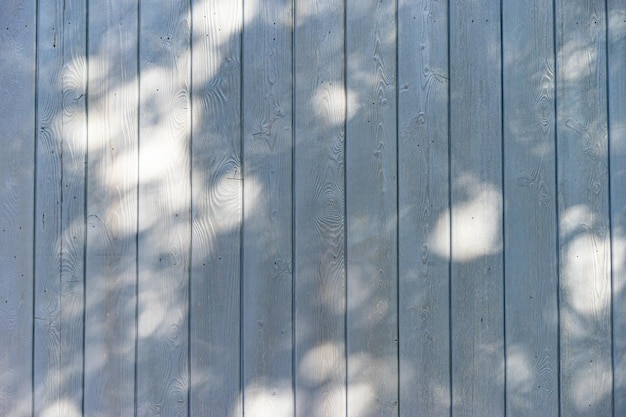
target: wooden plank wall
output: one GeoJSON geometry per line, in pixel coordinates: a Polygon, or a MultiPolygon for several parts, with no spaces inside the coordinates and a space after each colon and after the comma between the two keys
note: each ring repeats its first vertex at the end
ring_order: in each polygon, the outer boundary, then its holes
{"type": "Polygon", "coordinates": [[[0,6],[0,37],[6,50],[0,57],[0,123],[4,148],[0,160],[0,416],[270,416],[274,417],[379,416],[626,416],[626,6],[626,1],[538,0],[465,1],[401,0],[198,0],[154,1],[4,0],[0,6]]]}

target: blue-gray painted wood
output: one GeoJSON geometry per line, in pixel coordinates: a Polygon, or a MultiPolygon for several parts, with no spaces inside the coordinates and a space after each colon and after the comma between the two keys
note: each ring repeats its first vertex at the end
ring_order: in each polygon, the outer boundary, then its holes
{"type": "Polygon", "coordinates": [[[134,415],[136,403],[136,356],[137,227],[138,143],[138,80],[137,67],[138,27],[137,5],[119,0],[97,1],[88,2],[88,90],[87,95],[88,123],[86,220],[85,324],[84,413],[90,416],[134,415]]]}
{"type": "Polygon", "coordinates": [[[440,1],[400,1],[398,16],[398,179],[399,183],[398,198],[399,335],[399,409],[402,416],[450,416],[450,314],[449,292],[450,234],[447,214],[449,209],[448,126],[448,5],[440,1]]]}
{"type": "Polygon", "coordinates": [[[293,11],[291,1],[259,2],[260,10],[245,8],[243,42],[243,182],[243,214],[244,218],[242,274],[243,300],[242,339],[243,349],[243,403],[245,415],[260,416],[294,416],[294,403],[292,357],[293,350],[292,303],[293,282],[292,265],[292,241],[293,231],[292,210],[293,94],[292,65],[293,11]]]}
{"type": "Polygon", "coordinates": [[[1,62],[3,155],[0,159],[0,414],[23,416],[218,415],[326,416],[569,415],[620,416],[626,413],[625,235],[626,77],[626,5],[623,1],[483,2],[314,0],[262,2],[255,0],[181,0],[162,5],[121,0],[46,2],[11,0],[0,5],[0,37],[6,47],[1,62]]]}
{"type": "Polygon", "coordinates": [[[160,416],[178,416],[186,414],[189,389],[189,334],[188,316],[190,241],[190,136],[191,132],[189,95],[190,87],[190,22],[189,1],[182,1],[164,4],[145,0],[140,3],[139,49],[140,97],[139,119],[138,260],[138,291],[137,392],[137,416],[153,416],[157,409],[160,416]]]}
{"type": "Polygon", "coordinates": [[[346,0],[346,56],[350,57],[346,62],[346,173],[347,302],[346,306],[347,391],[347,414],[352,417],[381,416],[398,416],[398,330],[397,219],[396,56],[396,1],[346,0]]]}
{"type": "Polygon", "coordinates": [[[504,356],[503,229],[501,98],[501,40],[500,3],[496,1],[483,2],[454,2],[450,8],[450,65],[450,136],[451,208],[448,216],[451,229],[451,292],[452,402],[453,416],[492,416],[504,414],[505,367],[504,356]]]}
{"type": "Polygon", "coordinates": [[[626,415],[626,196],[624,192],[624,184],[626,184],[626,0],[612,0],[607,3],[608,29],[608,83],[609,113],[610,185],[611,242],[612,250],[612,311],[613,361],[614,382],[613,393],[614,405],[613,416],[626,415]]]}
{"type": "Polygon", "coordinates": [[[65,416],[77,416],[81,413],[83,398],[83,341],[85,213],[85,163],[87,139],[86,130],[86,12],[84,2],[57,2],[42,2],[39,9],[37,54],[38,78],[38,124],[35,230],[35,280],[34,383],[38,388],[34,393],[34,415],[65,416]]]}
{"type": "Polygon", "coordinates": [[[294,206],[295,238],[294,297],[295,307],[295,410],[298,417],[312,416],[327,417],[346,414],[346,353],[345,312],[346,306],[345,229],[345,105],[346,97],[344,47],[344,0],[305,0],[296,3],[295,12],[294,66],[295,100],[294,206]]]}
{"type": "Polygon", "coordinates": [[[34,237],[35,157],[35,108],[36,6],[33,0],[8,0],[0,3],[0,40],[3,46],[3,52],[0,58],[0,117],[2,152],[0,161],[0,414],[21,417],[32,416],[33,384],[33,289],[34,237]]]}
{"type": "Polygon", "coordinates": [[[504,222],[505,248],[504,254],[506,287],[506,402],[507,416],[527,416],[532,415],[559,416],[558,401],[558,315],[557,234],[555,164],[555,72],[553,9],[544,6],[544,2],[526,1],[507,1],[503,3],[503,96],[504,198],[506,202],[504,222]]]}
{"type": "Polygon", "coordinates": [[[606,18],[604,3],[559,0],[556,8],[557,84],[557,183],[558,195],[560,286],[560,312],[561,410],[563,415],[588,416],[612,416],[611,287],[608,155],[608,137],[606,41],[606,18]]]}
{"type": "Polygon", "coordinates": [[[192,227],[191,233],[190,336],[190,415],[219,415],[236,417],[241,415],[241,347],[240,334],[241,222],[242,218],[241,133],[240,113],[242,1],[194,0],[191,5],[192,33],[191,56],[192,60],[191,121],[192,126],[191,163],[191,205],[192,227]]]}

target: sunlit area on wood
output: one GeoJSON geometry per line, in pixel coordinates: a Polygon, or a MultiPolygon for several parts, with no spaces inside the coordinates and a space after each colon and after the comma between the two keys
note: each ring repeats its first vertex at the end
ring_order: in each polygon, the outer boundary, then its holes
{"type": "Polygon", "coordinates": [[[478,180],[471,178],[464,178],[459,181],[460,192],[466,196],[466,200],[453,206],[451,212],[446,212],[442,214],[436,224],[430,239],[433,250],[441,256],[447,256],[450,246],[450,237],[452,232],[454,244],[451,256],[454,261],[462,262],[497,253],[502,250],[501,234],[502,222],[502,196],[496,188],[488,184],[481,184],[478,180]]]}
{"type": "Polygon", "coordinates": [[[626,415],[626,89],[626,1],[509,0],[480,2],[380,0],[5,0],[0,3],[0,90],[0,123],[5,146],[0,161],[0,416],[23,417],[213,416],[236,417],[428,417],[559,416],[620,417],[626,415]]]}

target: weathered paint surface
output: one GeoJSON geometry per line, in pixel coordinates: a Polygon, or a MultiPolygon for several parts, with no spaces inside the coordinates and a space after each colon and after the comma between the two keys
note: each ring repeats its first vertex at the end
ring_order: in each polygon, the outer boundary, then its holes
{"type": "Polygon", "coordinates": [[[352,416],[621,416],[626,414],[626,138],[626,1],[511,0],[482,2],[331,0],[189,0],[169,2],[7,0],[1,3],[0,112],[4,150],[0,159],[0,415],[23,416],[352,416]]]}

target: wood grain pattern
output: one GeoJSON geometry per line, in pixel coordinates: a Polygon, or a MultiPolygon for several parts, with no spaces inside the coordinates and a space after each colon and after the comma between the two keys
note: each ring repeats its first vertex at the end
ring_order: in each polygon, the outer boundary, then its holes
{"type": "Polygon", "coordinates": [[[36,186],[35,265],[34,371],[35,387],[33,406],[35,413],[49,412],[47,408],[58,401],[62,388],[58,383],[63,372],[61,361],[61,327],[65,327],[60,319],[61,305],[61,279],[62,245],[61,236],[63,232],[62,218],[63,188],[62,184],[63,166],[63,128],[62,105],[63,49],[64,40],[63,9],[54,2],[49,2],[39,8],[37,58],[38,69],[37,120],[38,129],[36,162],[37,170],[36,186]]]}
{"type": "Polygon", "coordinates": [[[611,207],[611,243],[613,256],[611,261],[613,282],[612,286],[613,318],[613,398],[615,402],[613,409],[614,417],[626,415],[626,317],[623,307],[626,303],[626,196],[624,192],[624,184],[626,184],[626,128],[626,61],[625,57],[626,45],[626,0],[612,0],[607,3],[608,29],[608,62],[609,124],[610,174],[611,185],[610,194],[611,207]]]}
{"type": "Polygon", "coordinates": [[[192,230],[191,301],[190,315],[191,325],[191,384],[190,415],[233,416],[241,415],[240,348],[240,279],[241,263],[240,250],[242,186],[241,171],[240,109],[242,1],[197,0],[192,3],[192,98],[192,230]]]}
{"type": "Polygon", "coordinates": [[[506,203],[505,227],[506,303],[506,352],[507,374],[506,406],[508,416],[524,416],[531,415],[558,416],[558,316],[557,235],[555,165],[555,83],[553,13],[551,8],[532,1],[509,1],[503,3],[503,81],[504,129],[503,135],[504,157],[504,192],[506,203]]]}
{"type": "Polygon", "coordinates": [[[84,1],[66,1],[64,5],[64,62],[62,102],[63,119],[63,192],[61,224],[63,225],[61,259],[61,322],[65,323],[61,328],[61,361],[67,386],[59,395],[59,415],[67,417],[78,416],[82,413],[84,370],[85,254],[86,234],[85,192],[87,147],[87,62],[86,58],[87,38],[87,22],[86,5],[84,1]]]}
{"type": "Polygon", "coordinates": [[[321,1],[306,0],[297,3],[295,11],[296,28],[294,49],[296,94],[295,103],[295,191],[294,204],[295,226],[295,278],[296,342],[295,353],[296,415],[316,417],[346,415],[345,310],[345,233],[344,144],[345,132],[344,27],[344,1],[325,0],[321,1]]]}
{"type": "Polygon", "coordinates": [[[520,416],[533,415],[620,416],[626,414],[626,199],[622,186],[626,180],[626,1],[506,0],[444,2],[431,0],[185,0],[164,4],[158,1],[6,0],[0,2],[0,123],[4,147],[0,162],[0,416],[273,416],[520,416]]]}
{"type": "Polygon", "coordinates": [[[137,415],[179,416],[188,414],[189,373],[188,352],[189,347],[188,318],[190,239],[190,137],[191,131],[189,98],[190,82],[190,15],[188,2],[163,3],[158,1],[142,1],[140,8],[139,48],[140,94],[139,126],[138,301],[137,382],[137,415]]]}
{"type": "Polygon", "coordinates": [[[397,219],[396,62],[396,3],[392,1],[372,1],[346,0],[346,7],[346,83],[347,89],[346,156],[347,290],[347,408],[348,416],[398,416],[398,388],[397,219]]]}
{"type": "Polygon", "coordinates": [[[614,378],[613,397],[615,402],[613,416],[626,415],[626,222],[626,196],[623,191],[626,181],[626,113],[626,0],[612,0],[607,3],[608,29],[608,73],[609,113],[610,185],[610,204],[612,248],[612,285],[613,329],[613,366],[614,378]]]}
{"type": "Polygon", "coordinates": [[[0,120],[3,151],[0,157],[0,369],[0,415],[23,417],[32,415],[32,393],[33,263],[34,204],[35,110],[35,2],[28,0],[8,0],[0,3],[0,39],[3,49],[0,59],[0,92],[3,97],[0,101],[0,120]]]}
{"type": "Polygon", "coordinates": [[[450,79],[451,191],[451,252],[452,394],[453,412],[454,416],[492,416],[504,414],[504,329],[502,230],[502,202],[501,102],[500,9],[498,1],[483,2],[455,2],[450,5],[450,79]]]}
{"type": "Polygon", "coordinates": [[[36,197],[35,272],[34,399],[35,414],[54,416],[77,416],[82,407],[83,365],[83,326],[85,217],[84,212],[85,197],[86,117],[85,109],[86,83],[86,20],[85,5],[81,2],[48,2],[40,6],[38,24],[38,129],[36,197]]]}
{"type": "Polygon", "coordinates": [[[281,1],[267,2],[246,2],[243,41],[243,63],[244,73],[242,97],[243,103],[243,212],[244,216],[242,273],[243,299],[242,333],[243,337],[243,394],[244,414],[255,416],[292,416],[294,407],[292,371],[292,289],[293,284],[292,263],[292,145],[293,137],[292,26],[293,18],[292,1],[281,1]]]}
{"type": "Polygon", "coordinates": [[[398,224],[399,244],[399,304],[400,362],[399,409],[402,416],[426,415],[431,416],[450,416],[450,406],[449,261],[449,222],[442,219],[449,208],[448,111],[448,7],[446,3],[427,1],[401,1],[398,16],[398,90],[399,98],[398,144],[399,218],[398,224]]]}
{"type": "Polygon", "coordinates": [[[558,1],[557,6],[557,138],[558,190],[560,250],[561,384],[561,407],[563,415],[609,416],[612,412],[611,326],[611,303],[609,215],[606,66],[604,39],[606,31],[604,3],[591,3],[580,1],[558,1]]]}
{"type": "Polygon", "coordinates": [[[137,160],[138,136],[137,5],[121,0],[89,1],[88,40],[88,144],[87,193],[85,352],[85,414],[92,416],[131,415],[135,413],[136,286],[137,274],[137,160]]]}

